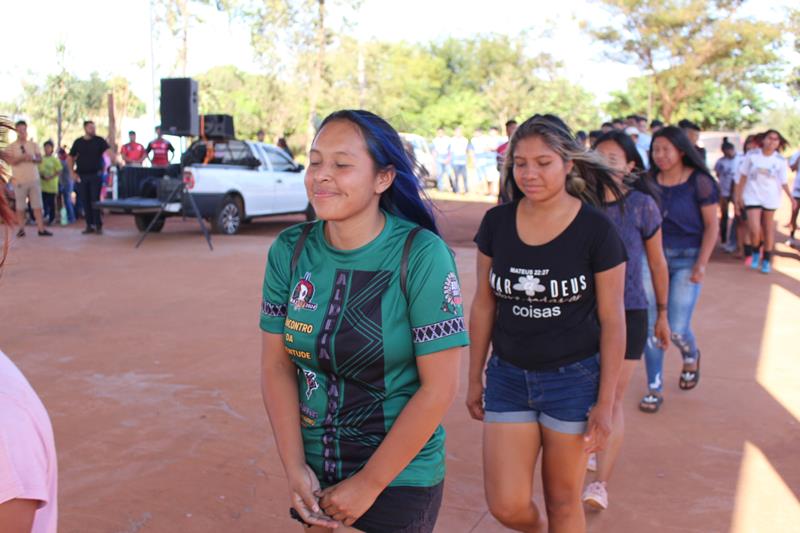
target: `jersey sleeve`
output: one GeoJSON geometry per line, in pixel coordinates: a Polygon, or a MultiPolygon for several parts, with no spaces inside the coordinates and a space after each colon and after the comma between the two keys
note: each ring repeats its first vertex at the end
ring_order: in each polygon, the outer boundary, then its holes
{"type": "Polygon", "coordinates": [[[424,231],[417,235],[409,258],[407,288],[409,312],[415,356],[421,356],[457,347],[466,346],[469,342],[463,310],[463,298],[454,259],[444,242],[437,235],[424,231]]]}
{"type": "Polygon", "coordinates": [[[106,138],[100,137],[97,138],[100,139],[102,148],[100,152],[104,152],[110,148],[110,147],[105,139],[106,138]]]}
{"type": "Polygon", "coordinates": [[[598,224],[594,241],[590,253],[591,271],[595,273],[607,271],[627,261],[627,255],[624,244],[616,229],[611,221],[607,219],[602,219],[604,224],[598,224]]]}
{"type": "Polygon", "coordinates": [[[653,237],[661,227],[662,223],[662,216],[657,204],[653,198],[645,194],[644,197],[641,208],[641,218],[640,216],[641,225],[640,229],[642,238],[646,241],[653,237]]]}
{"type": "Polygon", "coordinates": [[[78,155],[78,148],[79,140],[81,139],[78,139],[74,141],[72,146],[69,152],[69,156],[73,157],[73,158],[78,155]]]}
{"type": "Polygon", "coordinates": [[[264,279],[260,318],[260,326],[262,330],[269,333],[282,334],[284,330],[284,324],[287,313],[290,287],[292,248],[287,238],[287,232],[283,232],[270,247],[264,279]]]}
{"type": "Polygon", "coordinates": [[[701,207],[719,203],[719,188],[717,182],[711,177],[705,174],[698,174],[696,181],[696,198],[701,207]]]}

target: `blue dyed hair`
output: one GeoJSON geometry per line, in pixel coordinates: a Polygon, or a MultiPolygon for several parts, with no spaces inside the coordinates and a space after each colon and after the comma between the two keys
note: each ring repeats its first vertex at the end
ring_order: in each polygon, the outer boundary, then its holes
{"type": "Polygon", "coordinates": [[[381,196],[380,207],[388,212],[417,224],[439,235],[438,229],[429,201],[423,199],[424,193],[419,179],[414,172],[413,154],[407,152],[398,133],[387,121],[371,112],[363,110],[341,110],[328,115],[321,124],[320,130],[328,123],[338,120],[346,120],[356,125],[362,133],[370,155],[378,170],[393,166],[396,173],[393,183],[381,196]]]}

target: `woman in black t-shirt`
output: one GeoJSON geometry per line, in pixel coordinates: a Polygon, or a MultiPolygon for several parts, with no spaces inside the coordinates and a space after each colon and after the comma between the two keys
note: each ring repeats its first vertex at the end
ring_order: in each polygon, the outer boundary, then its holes
{"type": "Polygon", "coordinates": [[[592,205],[610,188],[618,199],[621,195],[610,170],[595,153],[585,151],[572,136],[567,126],[557,117],[536,115],[522,124],[511,139],[504,169],[505,185],[512,201],[487,211],[475,240],[479,250],[477,264],[478,285],[469,322],[472,340],[467,405],[473,418],[484,421],[484,470],[486,494],[490,511],[504,526],[521,531],[535,531],[543,519],[532,499],[533,478],[540,447],[543,455],[543,483],[550,530],[582,531],[585,527],[581,493],[588,453],[602,449],[610,431],[615,386],[625,351],[624,281],[626,256],[624,246],[612,222],[592,205]],[[486,362],[490,341],[493,349],[491,358],[486,362]],[[482,376],[486,366],[485,391],[482,376]]]}

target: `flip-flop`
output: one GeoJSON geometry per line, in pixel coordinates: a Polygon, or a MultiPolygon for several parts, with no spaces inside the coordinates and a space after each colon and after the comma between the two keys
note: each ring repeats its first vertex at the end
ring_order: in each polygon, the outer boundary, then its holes
{"type": "Polygon", "coordinates": [[[648,413],[654,413],[658,412],[663,401],[663,397],[659,394],[657,394],[650,392],[642,398],[639,405],[639,409],[643,412],[648,413]]]}
{"type": "Polygon", "coordinates": [[[680,389],[685,390],[690,390],[694,388],[698,385],[700,377],[700,367],[701,353],[700,350],[697,351],[696,370],[692,371],[682,371],[680,375],[679,384],[680,389]]]}

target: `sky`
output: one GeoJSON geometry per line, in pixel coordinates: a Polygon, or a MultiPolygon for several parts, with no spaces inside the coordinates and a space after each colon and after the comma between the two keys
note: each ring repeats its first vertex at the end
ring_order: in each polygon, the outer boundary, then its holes
{"type": "MultiPolygon", "coordinates": [[[[149,0],[72,0],[66,4],[61,0],[30,0],[26,2],[11,2],[3,7],[4,19],[15,23],[4,25],[5,51],[0,69],[0,101],[9,101],[20,94],[23,81],[37,81],[56,71],[55,50],[58,42],[66,44],[67,70],[83,78],[95,70],[102,76],[121,75],[131,80],[134,92],[148,104],[148,113],[152,113],[153,97],[152,80],[170,76],[176,50],[166,39],[158,39],[154,50],[155,68],[151,69],[150,37],[151,33],[149,0]]],[[[603,49],[581,31],[578,20],[586,19],[598,24],[608,21],[608,16],[596,2],[581,0],[503,0],[492,2],[484,0],[364,0],[350,33],[360,38],[420,42],[452,36],[459,38],[490,32],[516,34],[527,28],[534,35],[549,34],[547,38],[534,37],[527,43],[531,52],[546,51],[564,64],[563,75],[593,92],[601,103],[613,90],[624,89],[628,78],[639,74],[635,66],[618,64],[603,58],[603,49]]],[[[249,32],[246,26],[209,7],[201,10],[202,21],[191,29],[188,75],[198,74],[218,65],[233,64],[244,70],[257,71],[257,64],[249,45],[249,32]]],[[[782,5],[791,0],[770,0],[782,5]]],[[[768,94],[780,100],[780,93],[768,94]]]]}

